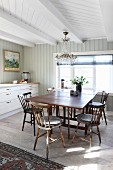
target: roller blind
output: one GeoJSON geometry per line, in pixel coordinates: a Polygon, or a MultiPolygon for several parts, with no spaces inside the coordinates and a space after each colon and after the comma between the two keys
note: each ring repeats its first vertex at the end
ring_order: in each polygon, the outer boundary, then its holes
{"type": "MultiPolygon", "coordinates": [[[[113,55],[109,54],[111,55],[81,55],[77,56],[76,62],[71,65],[112,65],[113,63],[113,55]]],[[[67,65],[65,64],[56,64],[59,65],[67,65]]]]}

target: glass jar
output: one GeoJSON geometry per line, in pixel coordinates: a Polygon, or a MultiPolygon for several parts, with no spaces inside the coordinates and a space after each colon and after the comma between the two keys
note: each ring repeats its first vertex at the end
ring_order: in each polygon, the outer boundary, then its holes
{"type": "Polygon", "coordinates": [[[27,72],[24,72],[20,75],[22,76],[22,80],[26,81],[27,82],[31,82],[31,73],[27,72]]]}

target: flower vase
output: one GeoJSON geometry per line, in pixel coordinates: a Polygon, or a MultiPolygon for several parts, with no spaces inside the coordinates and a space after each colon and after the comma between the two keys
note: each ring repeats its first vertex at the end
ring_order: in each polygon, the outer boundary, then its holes
{"type": "Polygon", "coordinates": [[[76,84],[76,91],[78,92],[82,92],[82,85],[78,84],[77,86],[76,84]]]}

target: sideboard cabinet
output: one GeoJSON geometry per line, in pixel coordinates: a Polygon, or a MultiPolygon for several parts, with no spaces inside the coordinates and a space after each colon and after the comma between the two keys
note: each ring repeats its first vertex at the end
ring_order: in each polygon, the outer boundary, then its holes
{"type": "Polygon", "coordinates": [[[34,96],[38,95],[39,89],[39,83],[28,83],[26,84],[0,84],[0,119],[4,118],[8,116],[16,113],[22,110],[22,108],[18,98],[17,95],[22,94],[26,92],[31,92],[32,94],[32,96],[34,96]]]}

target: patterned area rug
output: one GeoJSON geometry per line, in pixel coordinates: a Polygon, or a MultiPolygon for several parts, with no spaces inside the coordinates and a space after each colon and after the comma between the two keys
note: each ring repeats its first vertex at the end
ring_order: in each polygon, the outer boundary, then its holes
{"type": "Polygon", "coordinates": [[[0,170],[63,170],[64,168],[64,166],[62,165],[49,160],[48,161],[45,159],[30,153],[26,151],[10,145],[0,142],[0,170]]]}

